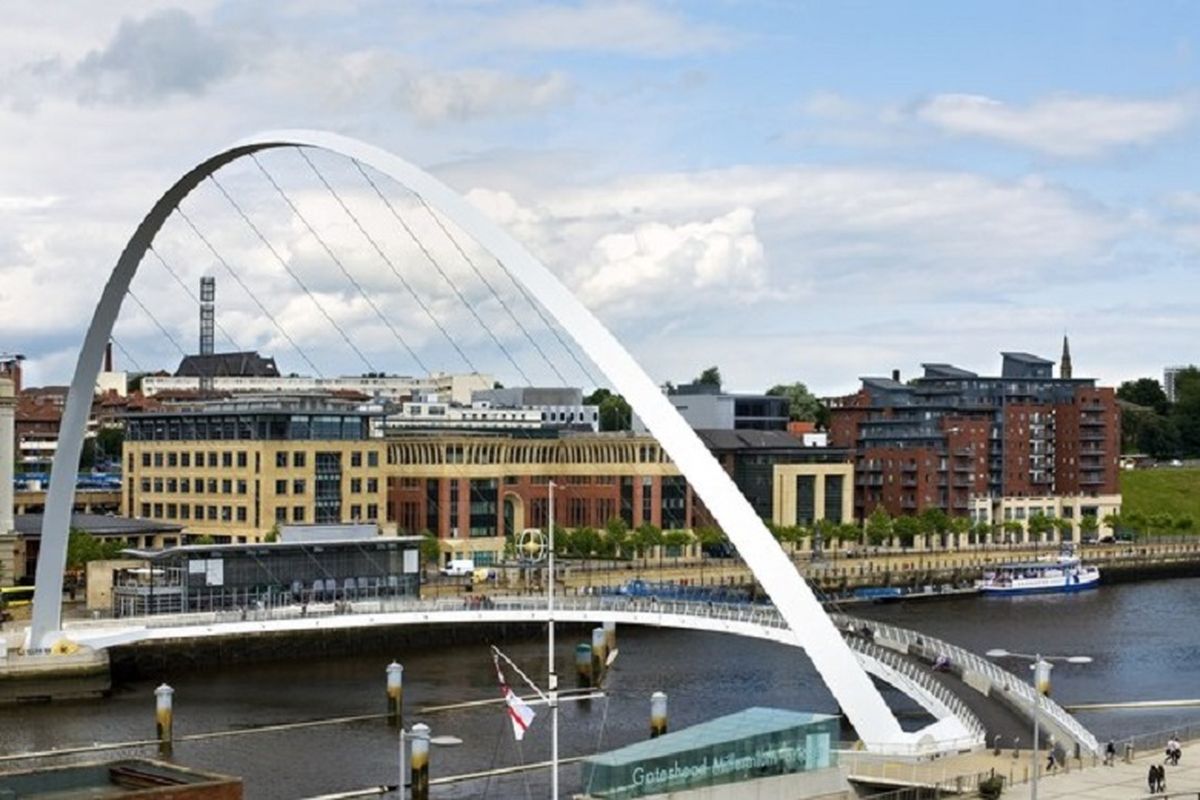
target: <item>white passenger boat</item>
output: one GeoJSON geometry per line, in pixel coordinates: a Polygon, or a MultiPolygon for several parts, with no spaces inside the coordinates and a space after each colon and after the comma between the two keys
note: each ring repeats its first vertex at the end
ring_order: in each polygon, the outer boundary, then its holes
{"type": "Polygon", "coordinates": [[[986,571],[980,584],[981,593],[991,595],[1009,595],[1080,591],[1097,587],[1100,579],[1099,568],[1082,564],[1079,558],[1073,555],[1063,555],[1054,560],[1022,562],[998,565],[995,569],[986,571]]]}

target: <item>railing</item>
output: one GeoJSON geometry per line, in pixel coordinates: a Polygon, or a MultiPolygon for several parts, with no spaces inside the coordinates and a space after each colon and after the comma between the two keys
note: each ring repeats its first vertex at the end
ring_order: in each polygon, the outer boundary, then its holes
{"type": "Polygon", "coordinates": [[[1027,709],[1032,710],[1035,702],[1040,702],[1040,711],[1077,743],[1084,752],[1095,755],[1099,752],[1099,746],[1094,736],[1068,712],[1049,698],[1040,696],[1031,684],[1027,683],[988,660],[958,646],[910,630],[874,622],[868,622],[844,615],[832,614],[835,623],[851,628],[866,625],[878,636],[929,652],[944,654],[956,665],[964,670],[969,669],[986,677],[992,684],[1019,700],[1019,710],[1023,712],[1027,709]]]}
{"type": "Polygon", "coordinates": [[[1131,755],[1147,752],[1164,752],[1166,744],[1172,737],[1182,742],[1189,742],[1200,739],[1200,724],[1187,724],[1116,740],[1114,742],[1118,758],[1123,757],[1127,746],[1132,748],[1131,755]]]}

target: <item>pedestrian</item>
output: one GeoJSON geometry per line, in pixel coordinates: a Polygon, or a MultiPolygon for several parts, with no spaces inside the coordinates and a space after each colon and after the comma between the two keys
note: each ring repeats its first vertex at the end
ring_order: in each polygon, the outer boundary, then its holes
{"type": "Polygon", "coordinates": [[[1110,740],[1107,742],[1104,753],[1105,755],[1104,760],[1104,764],[1111,767],[1114,766],[1116,751],[1114,742],[1110,740]]]}
{"type": "Polygon", "coordinates": [[[1051,750],[1047,753],[1048,759],[1046,766],[1046,771],[1049,773],[1053,773],[1055,771],[1057,762],[1056,761],[1055,753],[1051,750]]]}
{"type": "Polygon", "coordinates": [[[1152,794],[1157,791],[1158,781],[1158,768],[1156,764],[1151,764],[1149,768],[1147,779],[1148,783],[1148,791],[1152,794]]]}
{"type": "Polygon", "coordinates": [[[1166,772],[1164,763],[1157,766],[1158,776],[1158,786],[1157,791],[1161,793],[1166,792],[1166,785],[1165,780],[1166,772]]]}

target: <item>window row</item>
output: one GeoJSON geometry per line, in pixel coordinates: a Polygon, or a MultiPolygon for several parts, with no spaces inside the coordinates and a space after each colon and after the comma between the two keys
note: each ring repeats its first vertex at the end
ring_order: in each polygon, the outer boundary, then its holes
{"type": "MultiPolygon", "coordinates": [[[[166,451],[144,452],[140,455],[142,467],[162,467],[201,468],[206,467],[215,468],[219,467],[228,468],[247,468],[249,460],[248,452],[243,450],[237,451],[166,451]]],[[[131,454],[129,467],[133,467],[131,454]]]]}
{"type": "Polygon", "coordinates": [[[243,506],[161,503],[141,503],[141,517],[148,518],[174,520],[183,520],[233,522],[246,523],[248,518],[247,508],[243,506]]]}
{"type": "Polygon", "coordinates": [[[248,491],[248,480],[242,479],[162,478],[141,478],[140,483],[140,490],[144,493],[164,493],[229,494],[246,495],[248,491]]]}

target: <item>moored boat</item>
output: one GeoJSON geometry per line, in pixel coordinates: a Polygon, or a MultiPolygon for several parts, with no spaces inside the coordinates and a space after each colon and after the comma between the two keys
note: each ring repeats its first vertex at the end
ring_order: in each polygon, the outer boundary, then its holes
{"type": "Polygon", "coordinates": [[[1082,564],[1079,558],[1073,555],[1064,555],[1055,560],[1021,562],[999,565],[993,570],[985,572],[979,587],[982,593],[990,595],[1009,595],[1081,591],[1097,587],[1100,579],[1099,569],[1095,566],[1082,564]]]}

